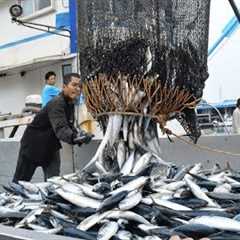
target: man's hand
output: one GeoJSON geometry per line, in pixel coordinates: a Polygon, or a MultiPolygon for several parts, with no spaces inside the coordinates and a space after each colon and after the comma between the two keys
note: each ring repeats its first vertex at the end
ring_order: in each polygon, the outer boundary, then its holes
{"type": "Polygon", "coordinates": [[[90,143],[91,139],[95,136],[94,135],[86,132],[82,130],[81,130],[73,140],[74,145],[75,144],[78,144],[80,147],[83,143],[87,144],[90,143]]]}

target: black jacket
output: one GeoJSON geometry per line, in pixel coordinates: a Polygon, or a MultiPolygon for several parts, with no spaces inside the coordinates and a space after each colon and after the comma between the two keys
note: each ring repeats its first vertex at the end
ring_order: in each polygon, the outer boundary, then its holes
{"type": "Polygon", "coordinates": [[[70,144],[73,144],[73,140],[76,135],[77,131],[74,126],[74,105],[69,103],[62,93],[61,93],[49,102],[35,117],[31,124],[27,126],[27,127],[21,140],[21,147],[27,159],[31,161],[38,165],[42,166],[46,165],[50,162],[52,157],[55,152],[61,148],[61,144],[59,140],[63,141],[70,144]]]}

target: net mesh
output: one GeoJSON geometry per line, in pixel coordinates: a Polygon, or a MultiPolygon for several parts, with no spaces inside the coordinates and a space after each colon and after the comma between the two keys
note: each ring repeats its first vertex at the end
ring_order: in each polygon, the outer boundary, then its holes
{"type": "MultiPolygon", "coordinates": [[[[83,79],[90,79],[94,77],[99,73],[113,76],[119,73],[131,76],[141,76],[154,78],[161,82],[161,85],[170,88],[178,87],[188,91],[197,99],[201,98],[205,81],[208,77],[207,64],[209,15],[210,0],[80,0],[78,4],[79,49],[80,55],[80,68],[83,79]]],[[[196,124],[196,117],[193,110],[188,109],[177,116],[177,117],[190,135],[196,138],[199,134],[199,130],[196,124]]]]}

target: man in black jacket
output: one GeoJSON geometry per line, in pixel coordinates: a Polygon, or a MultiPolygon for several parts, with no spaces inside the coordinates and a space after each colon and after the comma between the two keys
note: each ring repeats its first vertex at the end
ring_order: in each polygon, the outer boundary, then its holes
{"type": "Polygon", "coordinates": [[[14,175],[13,182],[20,180],[30,181],[37,167],[40,166],[43,168],[44,176],[45,180],[50,177],[59,175],[60,171],[60,159],[59,150],[61,146],[60,140],[70,144],[76,144],[80,145],[83,143],[89,143],[92,137],[92,136],[82,131],[78,131],[74,126],[74,103],[80,95],[81,91],[80,75],[76,73],[71,73],[64,76],[62,92],[48,103],[35,117],[31,124],[27,126],[22,138],[20,148],[16,170],[14,175]]]}

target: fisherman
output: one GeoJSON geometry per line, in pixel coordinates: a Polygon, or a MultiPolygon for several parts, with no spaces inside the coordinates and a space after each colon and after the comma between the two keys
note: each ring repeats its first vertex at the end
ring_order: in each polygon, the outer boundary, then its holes
{"type": "Polygon", "coordinates": [[[237,98],[236,108],[233,113],[232,120],[232,125],[233,133],[240,134],[240,97],[238,100],[237,98]]]}
{"type": "Polygon", "coordinates": [[[45,81],[46,83],[42,91],[41,97],[42,99],[42,107],[45,107],[48,102],[54,97],[58,95],[61,91],[60,89],[55,86],[56,82],[56,73],[52,71],[50,71],[45,74],[45,81]]]}
{"type": "Polygon", "coordinates": [[[59,150],[61,147],[60,140],[70,144],[76,144],[80,145],[84,143],[88,144],[93,136],[81,130],[77,130],[74,126],[74,103],[81,93],[80,75],[76,73],[71,73],[64,76],[62,92],[48,103],[35,117],[31,124],[27,126],[20,143],[21,143],[20,148],[16,170],[14,175],[13,182],[20,180],[30,181],[34,173],[35,169],[40,165],[43,169],[45,180],[50,177],[59,175],[60,171],[60,157],[59,150]]]}

